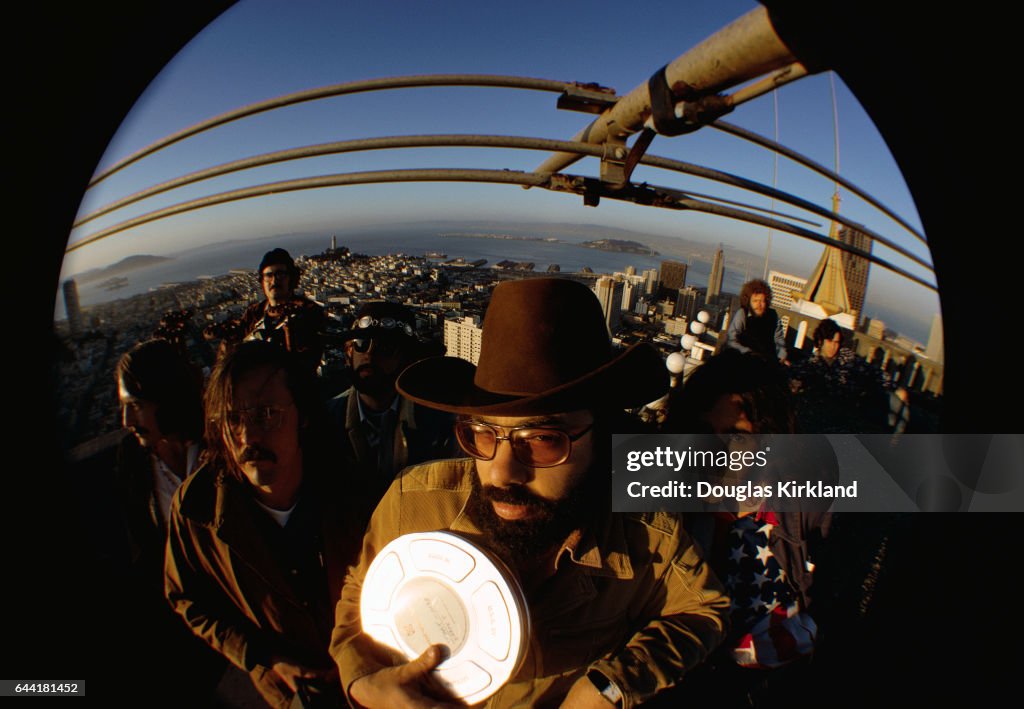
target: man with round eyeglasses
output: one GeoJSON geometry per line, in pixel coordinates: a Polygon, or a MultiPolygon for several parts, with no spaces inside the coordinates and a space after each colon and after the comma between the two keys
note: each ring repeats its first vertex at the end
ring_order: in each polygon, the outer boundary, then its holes
{"type": "Polygon", "coordinates": [[[257,276],[266,299],[250,305],[236,322],[232,320],[207,327],[204,331],[204,337],[209,340],[222,338],[229,343],[252,340],[266,340],[295,353],[313,371],[319,366],[323,355],[323,336],[326,326],[326,316],[322,307],[308,298],[294,293],[299,285],[300,272],[289,253],[285,249],[275,248],[264,255],[257,269],[257,276]]]}
{"type": "Polygon", "coordinates": [[[488,700],[488,707],[522,706],[631,707],[676,684],[721,641],[728,601],[676,517],[666,513],[617,514],[611,512],[610,433],[629,431],[623,410],[657,398],[668,387],[660,357],[650,345],[636,345],[621,353],[613,351],[599,303],[588,287],[568,279],[538,278],[500,283],[495,289],[485,317],[479,366],[448,356],[426,359],[407,368],[398,379],[397,390],[412,401],[459,415],[454,432],[468,459],[437,461],[405,469],[390,487],[369,522],[359,563],[351,568],[337,608],[331,651],[351,703],[368,707],[450,705],[431,680],[431,671],[444,659],[442,647],[432,646],[412,662],[398,663],[361,630],[359,604],[363,581],[376,552],[399,535],[440,530],[455,532],[501,557],[526,594],[532,628],[528,651],[517,673],[488,700]]]}
{"type": "Polygon", "coordinates": [[[193,632],[240,669],[245,670],[270,706],[288,707],[299,692],[341,702],[336,670],[327,651],[333,620],[333,606],[348,564],[353,560],[359,534],[353,511],[365,507],[340,480],[315,379],[293,354],[266,342],[242,342],[215,365],[206,392],[206,461],[182,486],[172,502],[165,568],[165,589],[168,601],[193,632]]]}
{"type": "Polygon", "coordinates": [[[415,314],[405,305],[384,301],[369,301],[357,310],[353,324],[346,334],[345,354],[353,385],[328,403],[342,457],[341,467],[348,482],[354,485],[368,501],[367,517],[400,470],[408,465],[453,455],[455,451],[451,432],[453,420],[451,415],[417,405],[399,395],[394,383],[403,369],[413,362],[435,352],[415,335],[415,314]]]}

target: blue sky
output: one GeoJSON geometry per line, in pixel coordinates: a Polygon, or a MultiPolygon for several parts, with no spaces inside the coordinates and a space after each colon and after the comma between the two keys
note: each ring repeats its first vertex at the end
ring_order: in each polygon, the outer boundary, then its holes
{"type": "MultiPolygon", "coordinates": [[[[181,51],[139,99],[107,150],[101,168],[168,134],[228,110],[287,93],[359,79],[429,73],[505,74],[603,84],[624,95],[657,69],[732,20],[757,6],[751,1],[645,2],[643,15],[629,13],[620,2],[588,1],[486,3],[458,0],[353,2],[244,0],[228,10],[181,51]]],[[[529,220],[603,224],[717,242],[763,254],[767,230],[725,219],[603,201],[597,209],[584,207],[578,197],[503,185],[417,183],[319,189],[261,198],[206,209],[140,227],[72,253],[65,261],[64,276],[136,253],[168,254],[204,243],[301,231],[355,229],[362,225],[425,219],[529,220]]],[[[338,97],[278,110],[213,130],[162,151],[110,178],[85,196],[81,214],[163,180],[234,159],[302,145],[372,136],[431,133],[487,133],[569,139],[589,121],[589,115],[556,110],[554,94],[487,88],[421,88],[338,97]]],[[[463,148],[374,151],[290,162],[218,178],[147,200],[73,231],[70,242],[129,217],[198,196],[295,177],[396,167],[473,167],[533,170],[546,156],[539,152],[463,148]]],[[[841,172],[919,228],[914,204],[887,147],[854,97],[837,78],[841,172]]],[[[829,75],[820,73],[778,90],[779,141],[827,165],[834,164],[829,75]]],[[[649,152],[721,169],[771,184],[774,159],[770,152],[708,128],[692,135],[656,139],[649,152]]],[[[939,304],[934,293],[873,267],[868,302],[889,307],[902,303],[926,328],[939,304]]],[[[779,160],[778,187],[828,207],[833,184],[787,160],[779,160]]],[[[768,206],[768,199],[674,173],[640,167],[633,178],[768,206]]],[[[820,245],[774,232],[771,267],[808,272],[822,251],[820,245]]],[[[842,212],[928,257],[925,249],[890,220],[843,190],[842,212]]],[[[768,136],[773,134],[773,101],[769,94],[738,108],[725,119],[768,136]]],[[[589,157],[566,171],[595,176],[598,163],[589,157]]],[[[877,246],[875,251],[908,268],[910,263],[877,246]]]]}

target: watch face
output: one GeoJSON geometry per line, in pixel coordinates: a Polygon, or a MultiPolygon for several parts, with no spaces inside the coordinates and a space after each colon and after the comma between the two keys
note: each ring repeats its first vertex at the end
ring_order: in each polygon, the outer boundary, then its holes
{"type": "Polygon", "coordinates": [[[498,690],[517,670],[529,645],[530,625],[525,597],[515,577],[497,556],[448,531],[403,535],[385,546],[371,563],[363,584],[360,605],[363,631],[377,641],[398,651],[408,659],[414,659],[433,643],[447,646],[448,657],[434,671],[435,679],[453,695],[471,705],[482,701],[498,690]]]}

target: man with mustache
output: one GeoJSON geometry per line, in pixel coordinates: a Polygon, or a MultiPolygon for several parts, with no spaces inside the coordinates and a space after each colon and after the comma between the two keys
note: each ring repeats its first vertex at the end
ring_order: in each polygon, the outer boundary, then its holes
{"type": "Polygon", "coordinates": [[[405,305],[383,301],[372,301],[363,304],[357,311],[351,328],[346,335],[345,352],[353,383],[351,387],[330,401],[328,405],[336,430],[336,440],[342,451],[342,467],[348,480],[364,493],[369,502],[367,517],[399,471],[411,464],[454,455],[456,451],[451,429],[454,419],[451,415],[415,404],[397,393],[395,382],[400,372],[413,362],[436,352],[417,338],[415,316],[405,305]]]}
{"type": "Polygon", "coordinates": [[[297,694],[341,701],[337,675],[327,651],[333,620],[333,605],[358,538],[349,506],[362,508],[344,489],[326,444],[325,417],[316,384],[307,368],[290,352],[265,342],[244,342],[220,360],[212,372],[205,397],[207,460],[181,488],[172,505],[165,575],[166,598],[194,632],[236,666],[248,672],[257,689],[273,707],[289,706],[297,694]]]}
{"type": "Polygon", "coordinates": [[[643,343],[620,353],[613,351],[599,302],[587,286],[567,279],[538,278],[500,283],[495,289],[485,317],[479,366],[454,358],[428,358],[409,367],[398,379],[397,388],[410,400],[460,415],[455,434],[469,459],[430,462],[402,471],[378,505],[366,533],[360,560],[350,571],[337,608],[331,650],[351,703],[367,707],[446,706],[450,698],[438,696],[429,674],[443,660],[441,647],[432,646],[412,662],[397,663],[361,630],[359,603],[363,580],[376,552],[400,534],[449,529],[498,554],[515,574],[526,595],[533,636],[517,673],[487,701],[489,706],[633,707],[678,682],[720,642],[728,601],[676,517],[666,513],[617,514],[611,512],[610,434],[629,431],[622,410],[658,398],[668,386],[663,363],[655,348],[643,343]]]}
{"type": "Polygon", "coordinates": [[[275,248],[264,255],[257,269],[257,276],[266,299],[248,306],[239,319],[208,326],[204,331],[204,337],[208,340],[223,338],[225,342],[236,343],[243,340],[264,340],[279,345],[296,354],[312,372],[320,366],[323,353],[323,336],[326,326],[326,316],[322,307],[310,299],[295,293],[299,285],[300,272],[289,253],[285,249],[275,248]]]}

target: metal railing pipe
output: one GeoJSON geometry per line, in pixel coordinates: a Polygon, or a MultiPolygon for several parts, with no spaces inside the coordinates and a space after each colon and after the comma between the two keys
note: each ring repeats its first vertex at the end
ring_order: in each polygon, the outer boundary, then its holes
{"type": "Polygon", "coordinates": [[[927,244],[926,236],[893,211],[868,193],[837,173],[810,158],[799,153],[771,139],[734,124],[719,120],[708,125],[713,128],[730,134],[774,151],[841,185],[898,223],[918,239],[922,244],[927,244]]]}
{"type": "MultiPolygon", "coordinates": [[[[795,63],[796,59],[775,32],[765,8],[760,7],[742,16],[668,64],[664,70],[669,87],[684,82],[698,95],[711,94],[795,63]]],[[[622,97],[572,140],[600,144],[610,136],[624,137],[640,131],[650,111],[651,102],[648,84],[644,82],[622,97]]],[[[577,155],[561,152],[550,156],[535,171],[557,173],[579,159],[577,155]]]]}
{"type": "MultiPolygon", "coordinates": [[[[315,100],[355,93],[414,87],[459,86],[512,88],[560,93],[581,84],[576,83],[526,77],[476,74],[442,74],[379,78],[332,85],[284,95],[238,108],[195,124],[163,138],[122,159],[110,167],[94,175],[87,186],[92,187],[119,171],[149,155],[187,138],[219,126],[250,116],[275,109],[315,100]]],[[[615,92],[607,90],[612,98],[615,92]]]]}

